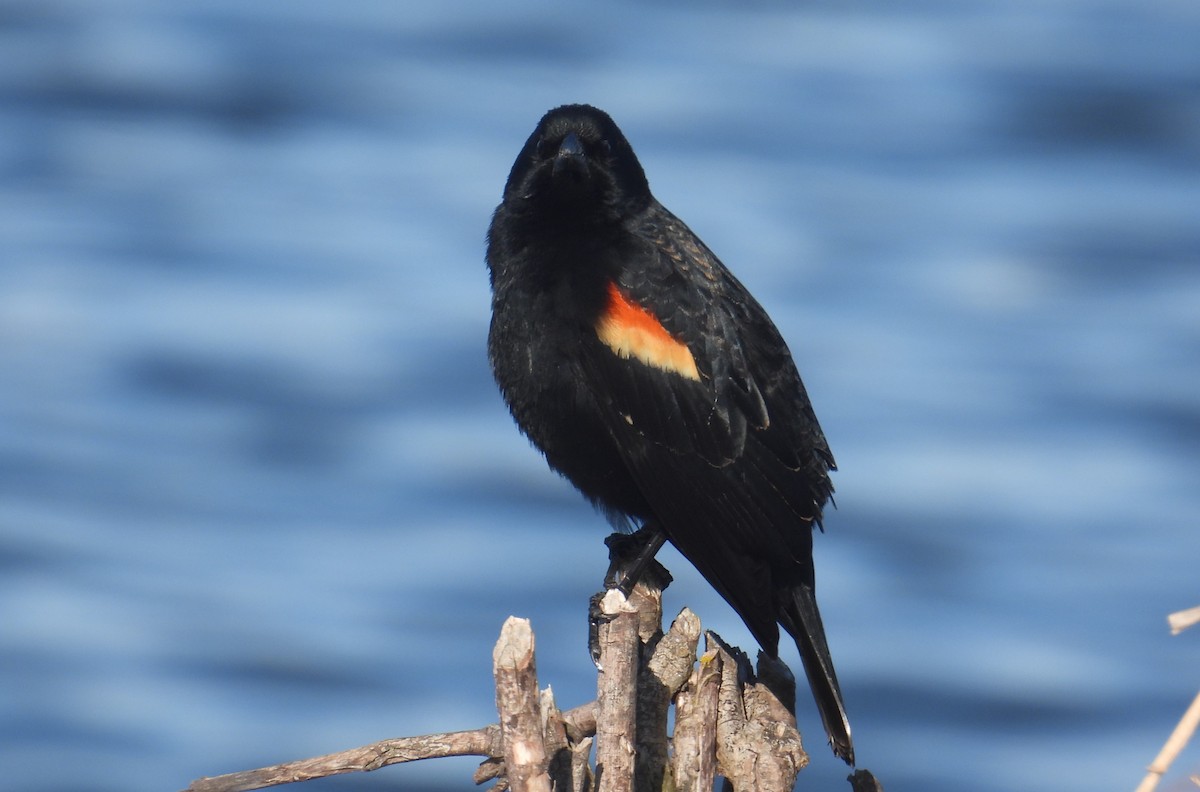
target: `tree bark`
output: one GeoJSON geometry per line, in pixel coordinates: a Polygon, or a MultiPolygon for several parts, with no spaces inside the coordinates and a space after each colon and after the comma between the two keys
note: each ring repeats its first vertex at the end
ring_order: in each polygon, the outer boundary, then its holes
{"type": "Polygon", "coordinates": [[[537,683],[533,633],[529,620],[510,617],[504,624],[493,654],[493,663],[496,686],[496,698],[507,778],[512,792],[551,792],[547,758],[543,735],[537,683]]]}
{"type": "Polygon", "coordinates": [[[636,743],[636,700],[640,645],[638,633],[638,614],[619,590],[611,588],[600,601],[599,606],[602,622],[599,627],[599,667],[597,706],[596,778],[598,792],[632,792],[636,743]]]}
{"type": "MultiPolygon", "coordinates": [[[[706,632],[706,653],[696,663],[696,647],[701,630],[699,619],[685,607],[664,635],[661,630],[662,589],[671,582],[669,573],[654,561],[647,566],[628,599],[615,587],[592,600],[593,655],[599,671],[596,700],[561,713],[549,688],[538,693],[534,635],[527,619],[507,619],[492,655],[499,722],[476,730],[386,740],[348,751],[195,781],[185,792],[240,792],[343,773],[369,771],[393,764],[440,756],[471,755],[486,757],[474,775],[476,783],[497,779],[497,788],[526,792],[712,792],[718,774],[738,792],[789,792],[808,761],[794,722],[795,679],[783,662],[759,653],[757,674],[745,654],[706,632]],[[676,704],[674,737],[668,737],[670,703],[676,704]],[[589,757],[594,743],[596,751],[594,774],[589,757]]],[[[610,538],[610,582],[622,580],[622,566],[637,549],[637,536],[610,538]]],[[[854,792],[881,792],[882,788],[870,773],[861,769],[849,778],[854,792]]]]}

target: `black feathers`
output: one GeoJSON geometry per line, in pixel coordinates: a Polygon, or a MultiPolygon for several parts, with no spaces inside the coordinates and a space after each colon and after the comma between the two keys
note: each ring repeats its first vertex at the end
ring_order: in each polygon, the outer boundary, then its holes
{"type": "Polygon", "coordinates": [[[740,615],[765,650],[777,655],[779,624],[794,636],[835,753],[853,764],[853,745],[814,593],[812,533],[832,492],[829,474],[834,462],[786,344],[761,306],[688,227],[655,200],[632,148],[608,115],[587,105],[568,105],[547,113],[519,153],[489,230],[487,258],[494,292],[489,351],[495,377],[519,427],[546,456],[548,463],[607,513],[657,525],[740,615]]]}

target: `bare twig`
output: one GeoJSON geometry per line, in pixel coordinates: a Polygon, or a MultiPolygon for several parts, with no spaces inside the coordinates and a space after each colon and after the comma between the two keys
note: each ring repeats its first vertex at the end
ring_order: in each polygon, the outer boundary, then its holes
{"type": "Polygon", "coordinates": [[[659,639],[649,660],[641,666],[638,682],[636,728],[638,747],[635,762],[635,787],[638,792],[661,792],[668,766],[668,716],[671,702],[690,675],[696,659],[696,647],[700,632],[700,622],[693,612],[685,608],[674,621],[666,634],[659,639]]]}
{"type": "Polygon", "coordinates": [[[676,718],[673,742],[674,753],[672,765],[676,787],[679,792],[712,792],[716,774],[716,728],[721,661],[716,652],[706,652],[692,671],[688,680],[676,698],[676,718]]]}
{"type": "Polygon", "coordinates": [[[538,696],[533,632],[529,620],[509,617],[504,624],[493,654],[497,709],[499,713],[506,773],[511,789],[515,792],[550,792],[551,787],[538,696]]]}
{"type": "Polygon", "coordinates": [[[566,711],[562,716],[567,734],[572,743],[579,743],[586,737],[595,736],[597,729],[597,716],[598,704],[595,700],[566,711]]]}
{"type": "MultiPolygon", "coordinates": [[[[502,755],[500,728],[497,723],[479,729],[383,740],[369,745],[321,756],[245,771],[197,779],[184,792],[241,792],[350,772],[368,772],[390,765],[426,759],[453,756],[481,756],[499,759],[502,755]]],[[[563,713],[564,728],[575,743],[596,733],[596,702],[592,701],[563,713]]]]}
{"type": "Polygon", "coordinates": [[[473,780],[476,785],[480,785],[490,780],[502,778],[504,776],[505,766],[502,758],[488,758],[478,766],[473,775],[473,780]]]}
{"type": "Polygon", "coordinates": [[[572,769],[572,781],[574,785],[568,790],[564,790],[561,792],[591,792],[594,788],[594,778],[590,762],[592,748],[594,741],[594,737],[587,737],[577,744],[573,745],[571,749],[572,769]]]}
{"type": "MultiPolygon", "coordinates": [[[[716,635],[710,632],[708,646],[717,648],[722,657],[717,726],[717,758],[721,774],[732,782],[734,789],[787,792],[793,789],[797,775],[808,763],[790,706],[782,703],[770,689],[756,678],[744,653],[726,646],[716,635]]],[[[792,679],[788,700],[794,703],[795,687],[792,679]]],[[[773,668],[769,670],[778,677],[779,669],[773,668]]]]}
{"type": "Polygon", "coordinates": [[[640,645],[638,634],[638,614],[618,589],[610,589],[598,603],[602,621],[599,627],[600,671],[598,678],[596,768],[598,792],[632,792],[636,741],[636,695],[640,645]]]}
{"type": "Polygon", "coordinates": [[[1150,792],[1155,789],[1158,783],[1176,757],[1185,746],[1200,723],[1200,693],[1191,704],[1159,753],[1148,768],[1148,773],[1137,788],[1135,792],[1150,792]]]}
{"type": "Polygon", "coordinates": [[[1175,635],[1190,627],[1200,623],[1200,606],[1199,606],[1175,612],[1168,615],[1167,619],[1173,635],[1175,635]]]}
{"type": "MultiPolygon", "coordinates": [[[[595,598],[593,613],[593,649],[600,670],[597,700],[560,713],[549,688],[538,695],[533,633],[528,620],[511,618],[505,623],[493,655],[499,723],[473,730],[394,739],[333,754],[195,781],[186,792],[240,792],[343,773],[369,771],[392,764],[443,756],[472,755],[486,758],[475,774],[477,784],[496,779],[494,790],[576,792],[711,792],[718,772],[738,790],[790,790],[797,773],[807,762],[794,721],[795,678],[779,660],[760,655],[757,677],[743,653],[725,646],[715,634],[708,633],[706,655],[696,664],[695,652],[701,625],[695,614],[684,608],[665,635],[661,630],[661,590],[671,581],[668,572],[650,563],[628,600],[617,588],[595,598]],[[668,766],[667,715],[672,699],[676,705],[672,755],[668,766]],[[595,741],[595,785],[589,757],[595,741]]],[[[613,540],[613,579],[621,579],[624,541],[613,540]]],[[[881,790],[874,780],[860,774],[852,781],[856,792],[881,790]]]]}
{"type": "Polygon", "coordinates": [[[683,608],[663,638],[657,645],[647,665],[652,675],[662,686],[660,693],[665,693],[667,700],[673,698],[687,681],[696,661],[696,649],[701,630],[700,620],[689,608],[683,608]]]}
{"type": "Polygon", "coordinates": [[[552,787],[559,789],[571,788],[571,771],[570,742],[567,736],[561,713],[556,705],[552,689],[548,686],[539,696],[544,742],[549,764],[548,768],[552,787]]]}
{"type": "Polygon", "coordinates": [[[482,729],[385,740],[369,745],[323,756],[275,765],[258,769],[198,779],[187,788],[186,792],[241,792],[344,773],[372,771],[388,765],[428,758],[468,755],[490,756],[500,752],[500,728],[494,724],[482,729]]]}

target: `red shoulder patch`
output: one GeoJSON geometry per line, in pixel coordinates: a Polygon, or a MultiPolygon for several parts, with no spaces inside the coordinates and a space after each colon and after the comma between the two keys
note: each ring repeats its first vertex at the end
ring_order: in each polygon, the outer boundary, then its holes
{"type": "Polygon", "coordinates": [[[596,331],[600,340],[620,357],[636,359],[648,365],[698,381],[700,377],[694,358],[688,347],[670,334],[654,315],[625,295],[616,283],[610,282],[608,288],[608,300],[597,322],[596,331]]]}

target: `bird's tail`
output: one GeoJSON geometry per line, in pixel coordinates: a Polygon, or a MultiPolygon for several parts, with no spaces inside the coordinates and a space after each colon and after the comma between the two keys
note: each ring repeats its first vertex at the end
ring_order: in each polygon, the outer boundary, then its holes
{"type": "Polygon", "coordinates": [[[812,587],[798,585],[783,593],[781,623],[794,638],[833,752],[851,766],[855,764],[854,751],[849,724],[831,656],[827,644],[822,621],[812,587]]]}

